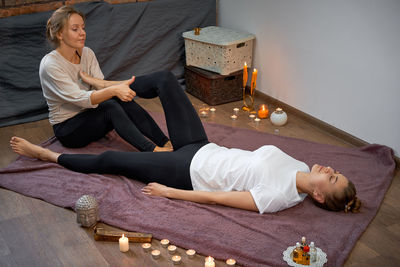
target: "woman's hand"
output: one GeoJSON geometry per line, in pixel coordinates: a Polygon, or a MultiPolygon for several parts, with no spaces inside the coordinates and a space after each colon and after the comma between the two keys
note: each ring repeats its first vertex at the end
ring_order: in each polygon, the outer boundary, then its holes
{"type": "Polygon", "coordinates": [[[152,182],[154,183],[150,183],[141,189],[143,194],[155,196],[167,197],[167,192],[169,188],[168,186],[162,185],[158,183],[152,182]]]}
{"type": "Polygon", "coordinates": [[[113,86],[115,91],[115,96],[119,98],[121,100],[125,102],[127,102],[132,101],[132,100],[136,95],[136,93],[128,86],[133,83],[135,79],[135,76],[132,76],[132,78],[128,80],[124,81],[120,84],[116,85],[113,86]]]}

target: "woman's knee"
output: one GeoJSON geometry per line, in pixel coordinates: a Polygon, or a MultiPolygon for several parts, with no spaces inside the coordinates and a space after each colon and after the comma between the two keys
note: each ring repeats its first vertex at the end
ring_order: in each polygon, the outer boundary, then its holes
{"type": "Polygon", "coordinates": [[[101,103],[98,108],[102,110],[107,114],[114,115],[122,115],[120,114],[125,113],[124,110],[121,105],[117,100],[113,99],[109,99],[101,103]]]}

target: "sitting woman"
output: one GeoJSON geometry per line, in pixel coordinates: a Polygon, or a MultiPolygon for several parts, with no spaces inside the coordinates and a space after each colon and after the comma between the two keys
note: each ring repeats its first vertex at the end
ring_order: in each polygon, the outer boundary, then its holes
{"type": "Polygon", "coordinates": [[[123,175],[149,184],[142,189],[143,194],[191,201],[200,203],[219,204],[242,209],[261,212],[274,212],[291,207],[303,201],[307,194],[312,198],[317,205],[328,210],[341,211],[357,211],[361,204],[356,195],[355,185],[343,175],[329,167],[314,165],[310,171],[306,164],[289,156],[275,146],[267,145],[253,151],[222,147],[209,142],[197,113],[176,79],[170,72],[160,72],[152,74],[160,80],[156,86],[141,86],[136,88],[134,83],[130,86],[140,97],[149,98],[159,97],[164,109],[170,138],[175,151],[163,153],[107,151],[99,155],[81,154],[60,154],[30,143],[22,138],[13,137],[10,142],[13,149],[16,153],[30,157],[57,163],[71,170],[86,173],[98,173],[123,175]]]}
{"type": "MultiPolygon", "coordinates": [[[[63,6],[54,12],[47,22],[46,36],[55,49],[42,58],[39,73],[42,89],[49,108],[49,120],[53,128],[55,135],[62,144],[67,147],[82,147],[105,136],[109,131],[114,130],[126,141],[141,151],[172,151],[171,143],[148,113],[133,100],[135,92],[128,87],[135,80],[135,76],[126,81],[105,81],[94,52],[85,45],[86,37],[84,15],[70,6],[63,6]]],[[[147,76],[136,77],[137,87],[147,82],[147,76]]]]}

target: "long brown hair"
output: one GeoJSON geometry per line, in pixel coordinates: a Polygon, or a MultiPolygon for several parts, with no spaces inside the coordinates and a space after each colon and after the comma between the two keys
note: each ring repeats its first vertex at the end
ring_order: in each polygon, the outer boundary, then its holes
{"type": "Polygon", "coordinates": [[[321,203],[313,199],[315,205],[321,208],[332,211],[345,211],[346,213],[349,211],[354,212],[358,212],[361,206],[361,201],[357,198],[356,194],[356,190],[354,185],[349,179],[348,186],[342,191],[344,192],[328,195],[325,196],[325,202],[321,203]]]}
{"type": "Polygon", "coordinates": [[[60,44],[60,42],[57,37],[57,33],[61,31],[66,24],[68,20],[72,14],[79,14],[85,22],[85,18],[83,14],[79,11],[75,9],[71,6],[63,6],[54,11],[53,13],[49,19],[48,18],[46,29],[46,36],[48,40],[53,46],[55,48],[57,48],[60,44]]]}

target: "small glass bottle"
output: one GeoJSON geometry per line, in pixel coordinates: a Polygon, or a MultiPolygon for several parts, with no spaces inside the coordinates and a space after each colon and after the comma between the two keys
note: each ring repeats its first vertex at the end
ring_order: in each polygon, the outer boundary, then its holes
{"type": "Polygon", "coordinates": [[[303,236],[301,239],[301,249],[305,248],[303,247],[307,245],[306,242],[306,238],[303,236]]]}
{"type": "Polygon", "coordinates": [[[314,242],[310,242],[310,262],[313,263],[317,261],[317,252],[314,242]]]}
{"type": "Polygon", "coordinates": [[[303,252],[300,246],[300,243],[298,242],[297,241],[296,246],[293,251],[293,262],[300,264],[302,263],[302,254],[303,252]]]}
{"type": "Polygon", "coordinates": [[[307,245],[306,244],[303,248],[302,261],[301,265],[310,265],[310,255],[309,250],[310,252],[310,247],[307,245]]]}

